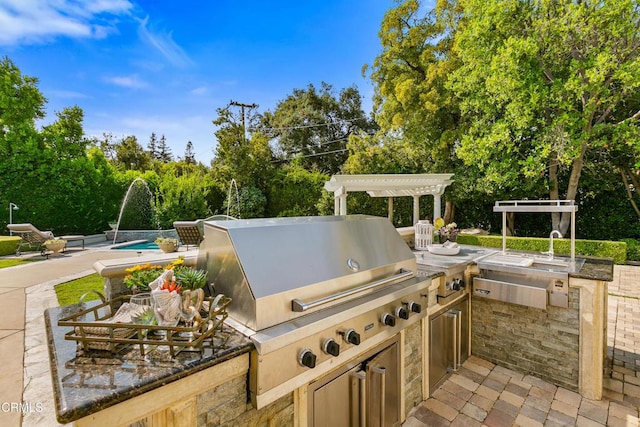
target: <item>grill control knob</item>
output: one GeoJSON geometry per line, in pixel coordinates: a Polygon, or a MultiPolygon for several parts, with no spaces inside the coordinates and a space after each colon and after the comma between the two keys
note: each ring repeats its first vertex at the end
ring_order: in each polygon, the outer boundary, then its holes
{"type": "Polygon", "coordinates": [[[396,318],[392,315],[388,313],[384,313],[381,317],[381,322],[385,325],[392,327],[394,327],[396,324],[396,318]]]}
{"type": "Polygon", "coordinates": [[[340,350],[340,346],[333,338],[329,338],[324,341],[322,348],[324,352],[335,357],[339,356],[340,350]]]}
{"type": "Polygon", "coordinates": [[[421,313],[422,308],[420,304],[413,301],[408,301],[410,302],[405,303],[406,306],[409,311],[416,313],[421,313]]]}
{"type": "Polygon", "coordinates": [[[451,283],[451,288],[454,290],[460,290],[465,288],[465,283],[463,279],[454,279],[451,283]]]}
{"type": "Polygon", "coordinates": [[[343,338],[347,343],[355,345],[359,345],[361,341],[360,338],[360,334],[358,333],[353,329],[348,329],[342,333],[343,338]]]}
{"type": "Polygon", "coordinates": [[[401,307],[397,307],[395,311],[396,316],[402,319],[406,319],[405,320],[409,318],[409,314],[408,310],[404,307],[400,306],[401,307]]]}
{"type": "Polygon", "coordinates": [[[305,366],[309,368],[314,368],[316,364],[316,355],[309,349],[307,348],[302,350],[299,354],[298,361],[300,365],[305,366]]]}

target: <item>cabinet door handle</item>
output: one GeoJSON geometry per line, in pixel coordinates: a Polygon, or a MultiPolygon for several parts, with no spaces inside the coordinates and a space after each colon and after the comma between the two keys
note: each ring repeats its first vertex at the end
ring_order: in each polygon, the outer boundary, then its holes
{"type": "Polygon", "coordinates": [[[385,418],[386,414],[385,415],[386,397],[386,369],[383,367],[374,366],[371,370],[373,374],[380,375],[380,388],[379,392],[380,398],[380,414],[379,412],[380,420],[380,427],[384,426],[385,422],[385,418]]]}
{"type": "Polygon", "coordinates": [[[352,409],[351,416],[351,425],[362,427],[366,427],[366,372],[361,370],[362,371],[355,372],[352,377],[351,400],[352,409]]]}

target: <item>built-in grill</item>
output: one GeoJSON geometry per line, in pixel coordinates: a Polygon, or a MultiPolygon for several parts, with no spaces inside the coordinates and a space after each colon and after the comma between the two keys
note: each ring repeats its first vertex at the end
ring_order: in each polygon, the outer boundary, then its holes
{"type": "MultiPolygon", "coordinates": [[[[205,238],[200,248],[198,264],[206,267],[216,292],[230,296],[234,300],[229,309],[230,325],[251,338],[256,348],[251,354],[250,393],[253,404],[260,408],[300,387],[313,382],[331,372],[341,371],[346,364],[360,360],[426,314],[429,279],[416,277],[416,257],[387,218],[358,215],[343,216],[260,219],[213,222],[204,222],[205,238]]],[[[389,395],[398,400],[400,394],[391,387],[389,395]]]]}

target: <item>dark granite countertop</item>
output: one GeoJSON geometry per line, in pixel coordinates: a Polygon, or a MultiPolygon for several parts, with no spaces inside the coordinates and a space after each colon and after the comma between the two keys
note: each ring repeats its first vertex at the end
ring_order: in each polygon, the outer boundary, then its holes
{"type": "Polygon", "coordinates": [[[585,259],[585,263],[579,271],[574,273],[570,273],[569,276],[571,277],[610,282],[613,280],[613,268],[614,264],[612,259],[608,258],[603,258],[579,256],[578,258],[585,259]]]}
{"type": "Polygon", "coordinates": [[[251,351],[254,347],[249,339],[225,325],[222,332],[216,332],[212,345],[204,345],[203,352],[183,351],[171,358],[168,351],[151,350],[143,358],[137,346],[131,346],[116,354],[105,351],[85,351],[78,349],[75,341],[65,340],[64,336],[71,328],[58,326],[58,320],[78,311],[78,305],[52,308],[45,311],[45,320],[57,417],[59,422],[66,423],[76,420],[200,371],[251,351]]]}

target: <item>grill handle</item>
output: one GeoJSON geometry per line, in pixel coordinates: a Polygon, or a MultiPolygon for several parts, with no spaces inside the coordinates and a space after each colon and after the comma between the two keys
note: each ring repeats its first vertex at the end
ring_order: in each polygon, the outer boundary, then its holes
{"type": "Polygon", "coordinates": [[[331,303],[364,291],[373,289],[390,283],[397,280],[412,277],[414,273],[410,270],[400,269],[400,271],[394,275],[347,290],[340,292],[309,302],[304,302],[298,299],[292,299],[292,311],[297,312],[303,312],[316,307],[331,303]]]}

